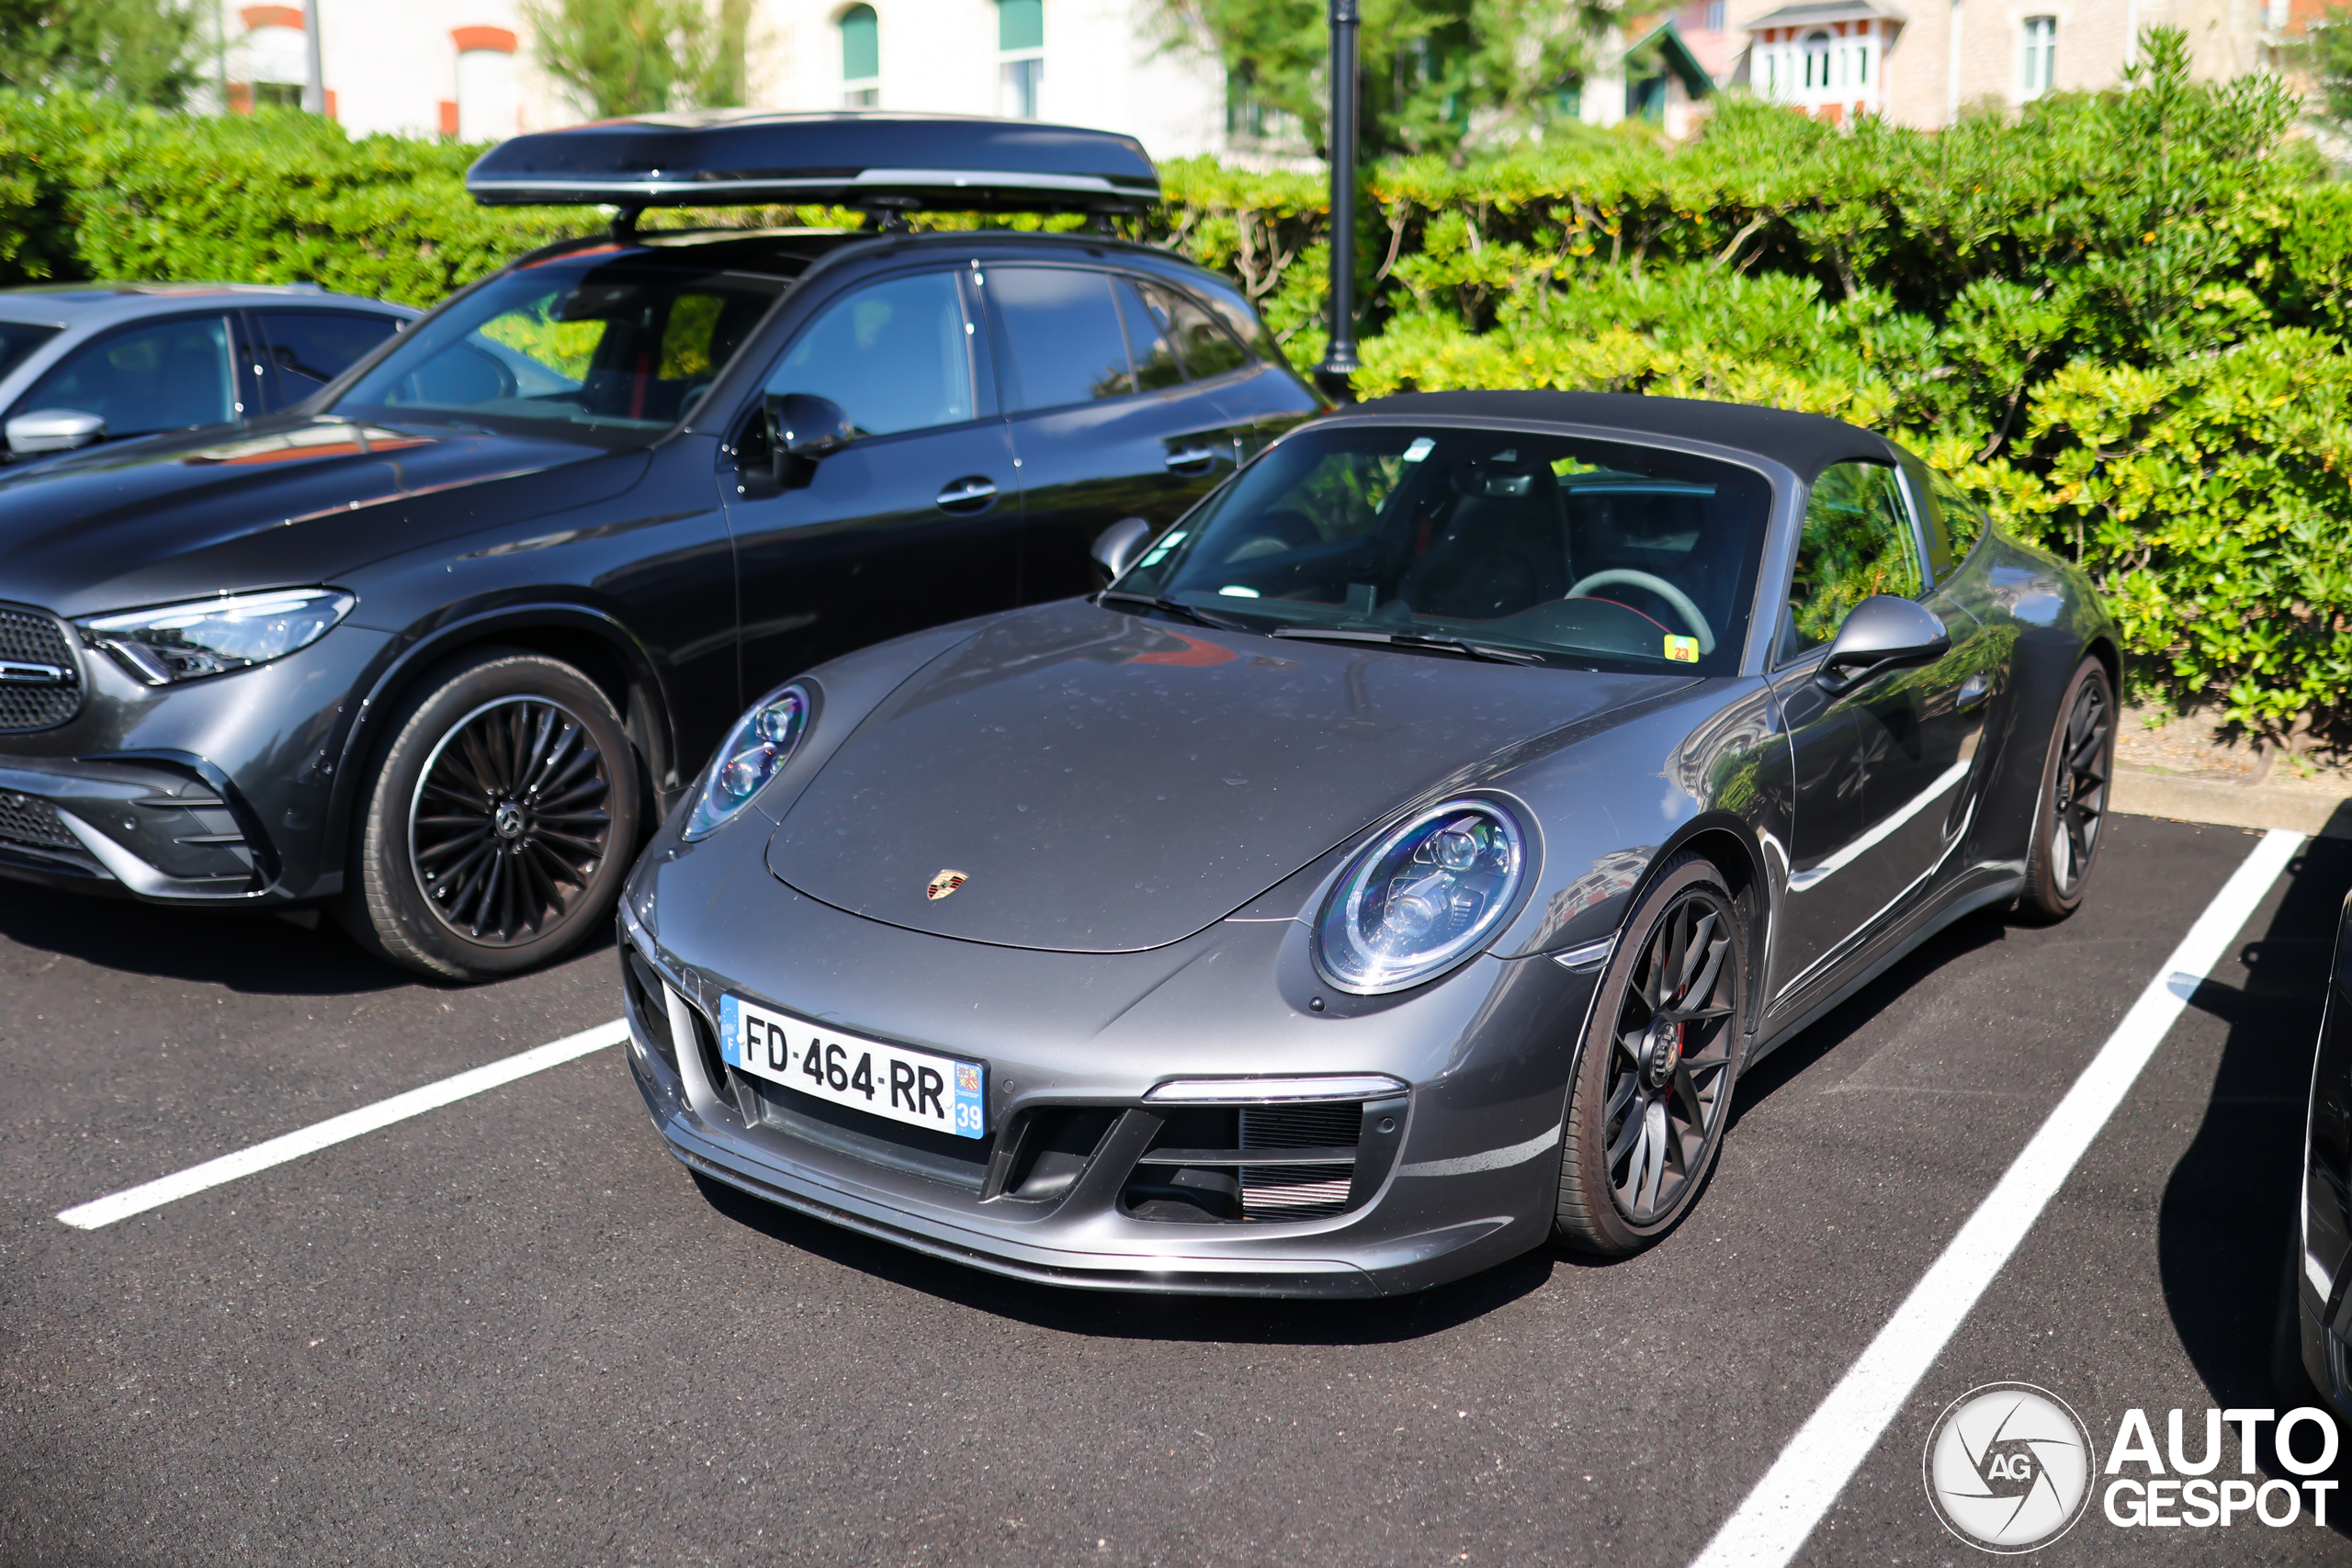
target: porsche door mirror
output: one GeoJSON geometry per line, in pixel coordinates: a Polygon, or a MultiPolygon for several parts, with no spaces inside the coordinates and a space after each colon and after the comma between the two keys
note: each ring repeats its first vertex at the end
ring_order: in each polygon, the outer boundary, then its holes
{"type": "Polygon", "coordinates": [[[769,393],[764,400],[764,415],[775,487],[778,490],[799,488],[809,482],[820,461],[849,444],[856,433],[848,414],[836,403],[816,395],[797,393],[769,393]]]}
{"type": "Polygon", "coordinates": [[[1913,600],[1887,595],[1874,595],[1863,600],[1849,613],[1824,659],[1815,684],[1833,696],[1846,693],[1886,669],[1930,662],[1950,650],[1950,638],[1941,619],[1913,600]]]}
{"type": "Polygon", "coordinates": [[[1132,566],[1152,536],[1152,526],[1144,517],[1129,516],[1112,524],[1098,536],[1091,547],[1091,558],[1107,575],[1109,581],[1114,582],[1132,566]]]}
{"type": "Polygon", "coordinates": [[[23,413],[6,421],[5,436],[8,451],[13,455],[26,456],[74,450],[104,440],[107,422],[99,415],[69,409],[44,409],[23,413]]]}

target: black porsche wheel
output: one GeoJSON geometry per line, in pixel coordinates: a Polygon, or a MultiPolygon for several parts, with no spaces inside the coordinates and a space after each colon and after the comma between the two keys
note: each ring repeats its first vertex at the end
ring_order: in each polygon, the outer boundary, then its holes
{"type": "Polygon", "coordinates": [[[471,979],[510,973],[555,957],[607,919],[637,837],[638,769],[618,716],[601,690],[572,667],[537,655],[492,652],[439,671],[404,710],[371,782],[343,918],[363,942],[396,963],[443,976],[471,979]]]}
{"type": "Polygon", "coordinates": [[[2093,657],[2078,667],[2062,701],[2046,761],[2028,863],[2027,886],[2019,899],[2019,911],[2034,919],[2052,921],[2071,914],[2083,899],[2101,840],[2116,739],[2116,706],[2108,672],[2093,657]]]}
{"type": "Polygon", "coordinates": [[[1637,1251],[1670,1228],[1690,1209],[1714,1159],[1730,1104],[1745,1019],[1745,933],[1730,895],[1712,863],[1693,856],[1680,861],[1658,879],[1628,920],[1604,978],[1571,1091],[1566,1120],[1556,1227],[1559,1239],[1583,1249],[1615,1256],[1637,1251]]]}

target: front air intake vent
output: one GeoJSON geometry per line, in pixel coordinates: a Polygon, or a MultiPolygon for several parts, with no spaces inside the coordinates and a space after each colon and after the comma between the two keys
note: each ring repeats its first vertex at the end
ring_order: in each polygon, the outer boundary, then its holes
{"type": "Polygon", "coordinates": [[[1384,1180],[1400,1143],[1405,1099],[1374,1101],[1295,1102],[1180,1110],[1166,1113],[1148,1152],[1138,1160],[1122,1195],[1122,1209],[1135,1218],[1182,1223],[1285,1223],[1340,1214],[1367,1201],[1384,1180]]]}
{"type": "Polygon", "coordinates": [[[1299,1220],[1337,1213],[1348,1207],[1354,1172],[1353,1154],[1361,1134],[1363,1106],[1359,1102],[1243,1108],[1238,1115],[1242,1150],[1347,1149],[1350,1159],[1306,1165],[1257,1165],[1239,1168],[1242,1217],[1248,1221],[1299,1220]]]}
{"type": "Polygon", "coordinates": [[[622,937],[624,992],[630,1017],[639,1032],[673,1075],[679,1071],[662,981],[649,963],[630,942],[625,931],[622,937]]]}
{"type": "Polygon", "coordinates": [[[63,624],[45,612],[28,607],[0,604],[0,732],[19,732],[54,728],[78,714],[84,696],[80,662],[63,624]]]}
{"type": "Polygon", "coordinates": [[[0,842],[11,842],[44,849],[77,850],[81,845],[53,807],[39,798],[0,790],[0,842]]]}

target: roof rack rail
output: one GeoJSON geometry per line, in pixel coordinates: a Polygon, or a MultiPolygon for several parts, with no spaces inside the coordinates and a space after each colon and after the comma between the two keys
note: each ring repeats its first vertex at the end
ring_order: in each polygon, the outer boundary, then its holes
{"type": "Polygon", "coordinates": [[[821,204],[879,211],[1072,211],[1103,215],[1140,211],[1160,200],[1158,172],[1136,139],[1102,130],[987,118],[859,112],[794,114],[738,110],[637,116],[515,137],[491,149],[468,170],[465,187],[481,205],[611,205],[623,209],[821,204]]]}

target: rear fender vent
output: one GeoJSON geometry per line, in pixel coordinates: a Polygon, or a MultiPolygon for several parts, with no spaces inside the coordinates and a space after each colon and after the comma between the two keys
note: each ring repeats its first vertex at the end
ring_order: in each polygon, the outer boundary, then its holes
{"type": "Polygon", "coordinates": [[[1225,1108],[1189,1109],[1169,1112],[1122,1193],[1122,1209],[1136,1218],[1188,1223],[1276,1223],[1324,1218],[1359,1207],[1379,1190],[1401,1143],[1406,1099],[1374,1101],[1299,1102],[1225,1108]]]}

